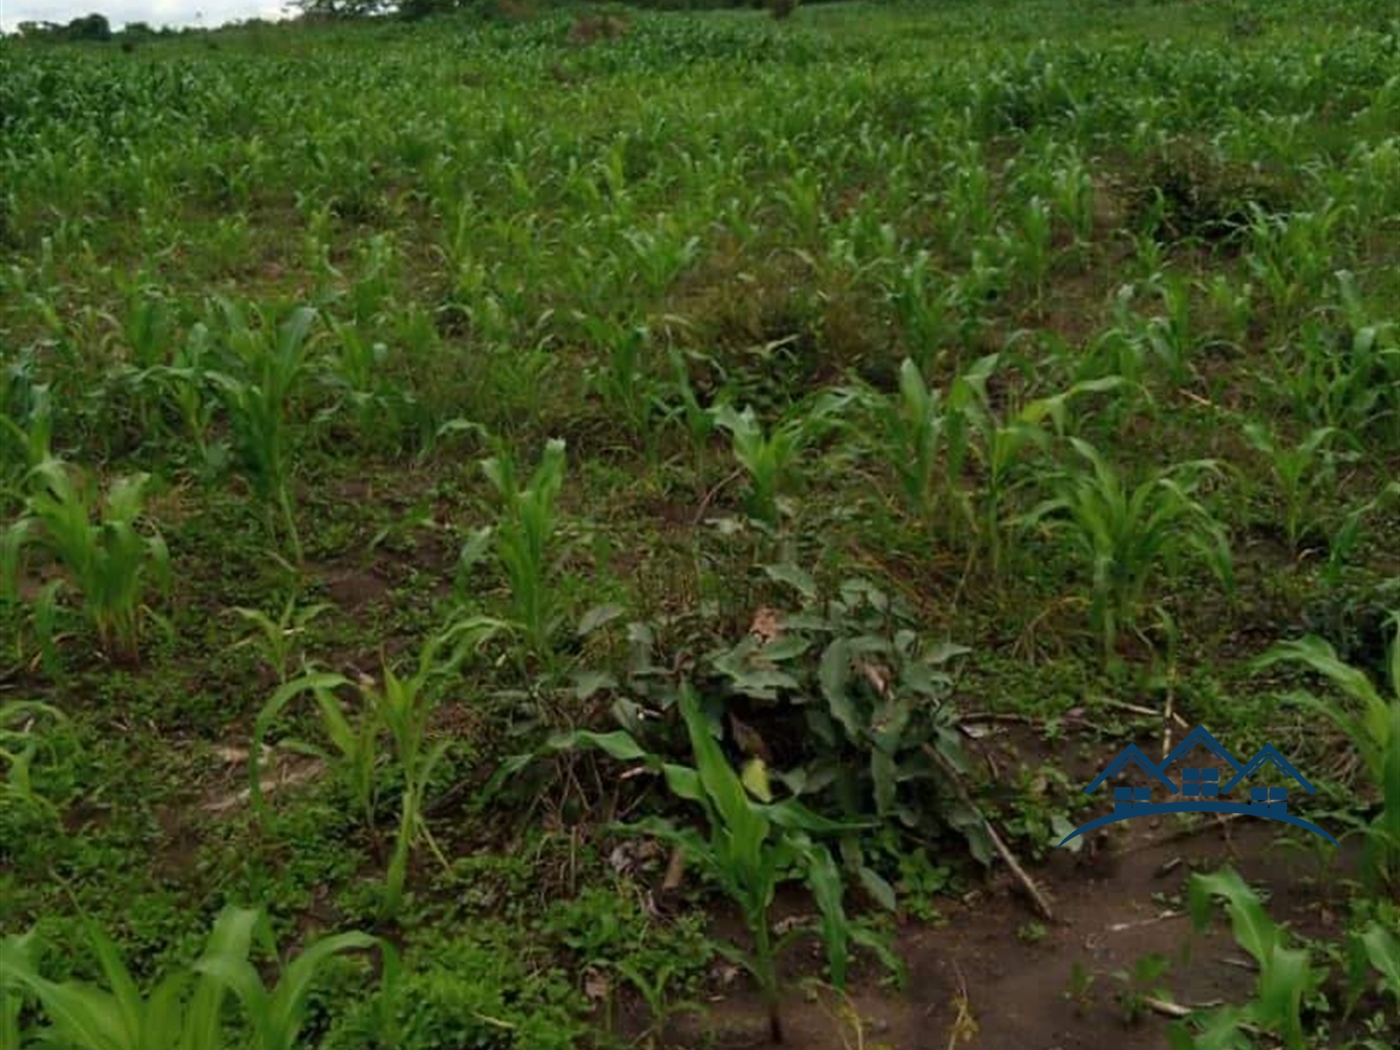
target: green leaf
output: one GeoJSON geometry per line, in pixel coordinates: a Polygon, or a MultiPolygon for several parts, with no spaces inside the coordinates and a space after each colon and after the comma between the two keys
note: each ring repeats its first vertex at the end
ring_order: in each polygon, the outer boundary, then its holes
{"type": "Polygon", "coordinates": [[[852,657],[850,642],[844,638],[838,638],[829,645],[823,654],[819,669],[819,679],[823,695],[834,718],[841,724],[850,740],[854,741],[861,740],[862,728],[859,716],[849,695],[852,657]]]}
{"type": "Polygon", "coordinates": [[[1189,894],[1189,905],[1193,924],[1198,931],[1208,927],[1214,898],[1224,898],[1236,942],[1263,967],[1280,941],[1280,931],[1268,915],[1258,897],[1233,869],[1227,868],[1214,874],[1192,876],[1189,894]]]}
{"type": "Polygon", "coordinates": [[[1256,1015],[1259,1021],[1279,1035],[1291,1050],[1306,1050],[1307,1044],[1302,1027],[1301,1012],[1303,996],[1310,990],[1311,974],[1307,952],[1302,949],[1287,949],[1276,943],[1261,967],[1256,1015]]]}
{"type": "Polygon", "coordinates": [[[587,731],[575,731],[557,734],[550,737],[547,745],[550,749],[560,751],[576,749],[584,746],[593,747],[603,751],[615,759],[626,761],[633,761],[650,758],[650,754],[628,733],[619,730],[606,733],[599,733],[587,731]]]}
{"type": "Polygon", "coordinates": [[[581,618],[576,632],[580,637],[584,637],[625,614],[627,609],[619,603],[607,603],[591,607],[581,618]]]}
{"type": "Polygon", "coordinates": [[[827,952],[829,972],[832,984],[838,989],[845,989],[849,957],[850,926],[844,910],[843,898],[844,888],[840,871],[831,854],[824,846],[813,847],[809,855],[807,870],[807,881],[822,915],[822,932],[827,952]]]}
{"type": "Polygon", "coordinates": [[[1372,922],[1356,940],[1364,950],[1365,958],[1381,976],[1383,989],[1400,1005],[1400,938],[1376,922],[1372,922]]]}
{"type": "Polygon", "coordinates": [[[776,582],[786,584],[798,592],[800,596],[808,601],[815,601],[818,593],[815,581],[809,573],[790,562],[765,566],[764,571],[768,577],[776,582]]]}

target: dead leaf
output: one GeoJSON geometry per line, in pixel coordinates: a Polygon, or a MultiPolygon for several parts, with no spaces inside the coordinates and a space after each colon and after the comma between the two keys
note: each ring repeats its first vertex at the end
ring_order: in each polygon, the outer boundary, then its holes
{"type": "Polygon", "coordinates": [[[764,606],[756,610],[749,631],[759,639],[765,645],[777,640],[782,635],[781,612],[771,607],[764,606]]]}
{"type": "Polygon", "coordinates": [[[595,1003],[608,1001],[612,993],[611,983],[603,972],[595,968],[591,968],[585,972],[583,986],[584,993],[587,999],[595,1003]]]}
{"type": "Polygon", "coordinates": [[[890,689],[890,673],[888,669],[872,663],[862,662],[859,665],[859,670],[873,688],[882,696],[887,695],[890,689]]]}
{"type": "Polygon", "coordinates": [[[758,758],[771,766],[773,759],[771,751],[759,732],[739,719],[731,712],[728,716],[732,736],[735,744],[743,755],[752,758],[758,758]]]}

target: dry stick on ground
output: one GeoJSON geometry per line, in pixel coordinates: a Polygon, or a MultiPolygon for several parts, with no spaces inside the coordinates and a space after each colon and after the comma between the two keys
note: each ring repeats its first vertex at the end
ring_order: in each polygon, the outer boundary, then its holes
{"type": "Polygon", "coordinates": [[[961,802],[977,814],[989,836],[993,846],[1025,890],[1041,916],[1048,921],[1055,921],[1053,912],[1046,898],[1020,864],[1016,857],[1002,839],[991,822],[971,798],[956,771],[932,745],[924,743],[922,749],[941,770],[961,802]]]}
{"type": "Polygon", "coordinates": [[[1164,716],[1164,722],[1162,756],[1162,761],[1165,761],[1171,749],[1173,734],[1174,702],[1174,691],[1168,687],[1164,716]]]}
{"type": "MultiPolygon", "coordinates": [[[[1142,1000],[1144,1005],[1153,1011],[1163,1016],[1175,1019],[1183,1019],[1188,1018],[1197,1011],[1214,1008],[1222,1005],[1221,999],[1188,1006],[1149,996],[1142,1000]]],[[[1248,1024],[1240,1024],[1240,1030],[1256,1037],[1269,1035],[1266,1031],[1256,1026],[1248,1024]]]]}
{"type": "Polygon", "coordinates": [[[670,856],[661,888],[663,892],[675,892],[681,885],[683,880],[686,860],[684,848],[677,845],[673,850],[670,856]]]}
{"type": "MultiPolygon", "coordinates": [[[[1142,706],[1114,700],[1107,698],[1100,698],[1098,702],[1104,706],[1147,717],[1156,718],[1162,716],[1159,711],[1142,706]]],[[[1189,724],[1178,715],[1173,712],[1169,716],[1174,723],[1183,728],[1189,728],[1189,724]]]]}
{"type": "Polygon", "coordinates": [[[692,521],[692,527],[698,527],[702,521],[710,505],[722,490],[734,481],[740,478],[743,474],[743,468],[737,468],[732,472],[722,479],[704,495],[692,521]]]}

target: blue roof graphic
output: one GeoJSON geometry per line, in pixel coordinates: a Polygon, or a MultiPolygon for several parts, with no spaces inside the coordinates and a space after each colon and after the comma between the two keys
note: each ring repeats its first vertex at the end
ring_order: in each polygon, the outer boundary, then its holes
{"type": "Polygon", "coordinates": [[[1237,773],[1235,777],[1221,787],[1222,794],[1228,793],[1244,778],[1253,774],[1266,763],[1272,763],[1281,771],[1296,781],[1310,794],[1314,794],[1316,790],[1271,744],[1265,744],[1249,763],[1237,773]]]}
{"type": "Polygon", "coordinates": [[[1092,794],[1104,780],[1120,771],[1130,762],[1134,762],[1147,773],[1161,782],[1174,794],[1179,794],[1179,788],[1133,743],[1129,743],[1085,790],[1085,794],[1092,794]]]}
{"type": "Polygon", "coordinates": [[[1161,764],[1163,770],[1185,756],[1199,744],[1205,747],[1237,772],[1242,769],[1241,765],[1227,749],[1217,741],[1205,727],[1198,725],[1168,754],[1161,764]]]}
{"type": "MultiPolygon", "coordinates": [[[[1196,726],[1166,757],[1160,765],[1155,763],[1135,744],[1129,742],[1084,791],[1090,795],[1107,779],[1134,763],[1181,798],[1152,803],[1149,788],[1122,789],[1131,799],[1117,801],[1112,811],[1076,828],[1061,840],[1062,845],[1096,828],[1146,814],[1198,812],[1239,814],[1293,825],[1311,832],[1336,845],[1336,840],[1323,829],[1290,812],[1285,801],[1274,805],[1273,798],[1285,799],[1287,791],[1275,785],[1255,790],[1264,796],[1263,805],[1257,800],[1232,801],[1223,797],[1244,779],[1270,763],[1312,795],[1316,789],[1271,745],[1265,744],[1244,767],[1202,726],[1196,726]],[[1166,774],[1166,768],[1189,753],[1198,745],[1202,745],[1234,771],[1234,777],[1220,787],[1219,793],[1185,796],[1166,774]]],[[[1197,791],[1203,782],[1205,774],[1197,774],[1197,791]]]]}

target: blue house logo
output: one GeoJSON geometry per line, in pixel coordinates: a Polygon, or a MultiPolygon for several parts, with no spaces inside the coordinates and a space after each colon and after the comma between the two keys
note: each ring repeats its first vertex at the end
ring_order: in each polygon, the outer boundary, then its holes
{"type": "Polygon", "coordinates": [[[1336,845],[1336,840],[1322,828],[1288,812],[1288,787],[1274,786],[1250,786],[1248,801],[1232,801],[1225,796],[1268,764],[1312,795],[1316,790],[1273,745],[1267,744],[1243,767],[1203,726],[1196,726],[1160,764],[1153,763],[1135,744],[1128,744],[1084,791],[1092,795],[1103,783],[1133,762],[1173,796],[1161,802],[1152,802],[1153,787],[1114,787],[1114,811],[1076,828],[1060,842],[1060,846],[1093,829],[1127,819],[1161,813],[1186,812],[1237,813],[1291,824],[1309,831],[1336,845]],[[1168,775],[1168,769],[1200,745],[1207,749],[1233,774],[1222,783],[1221,768],[1182,768],[1180,787],[1168,775]]]}

